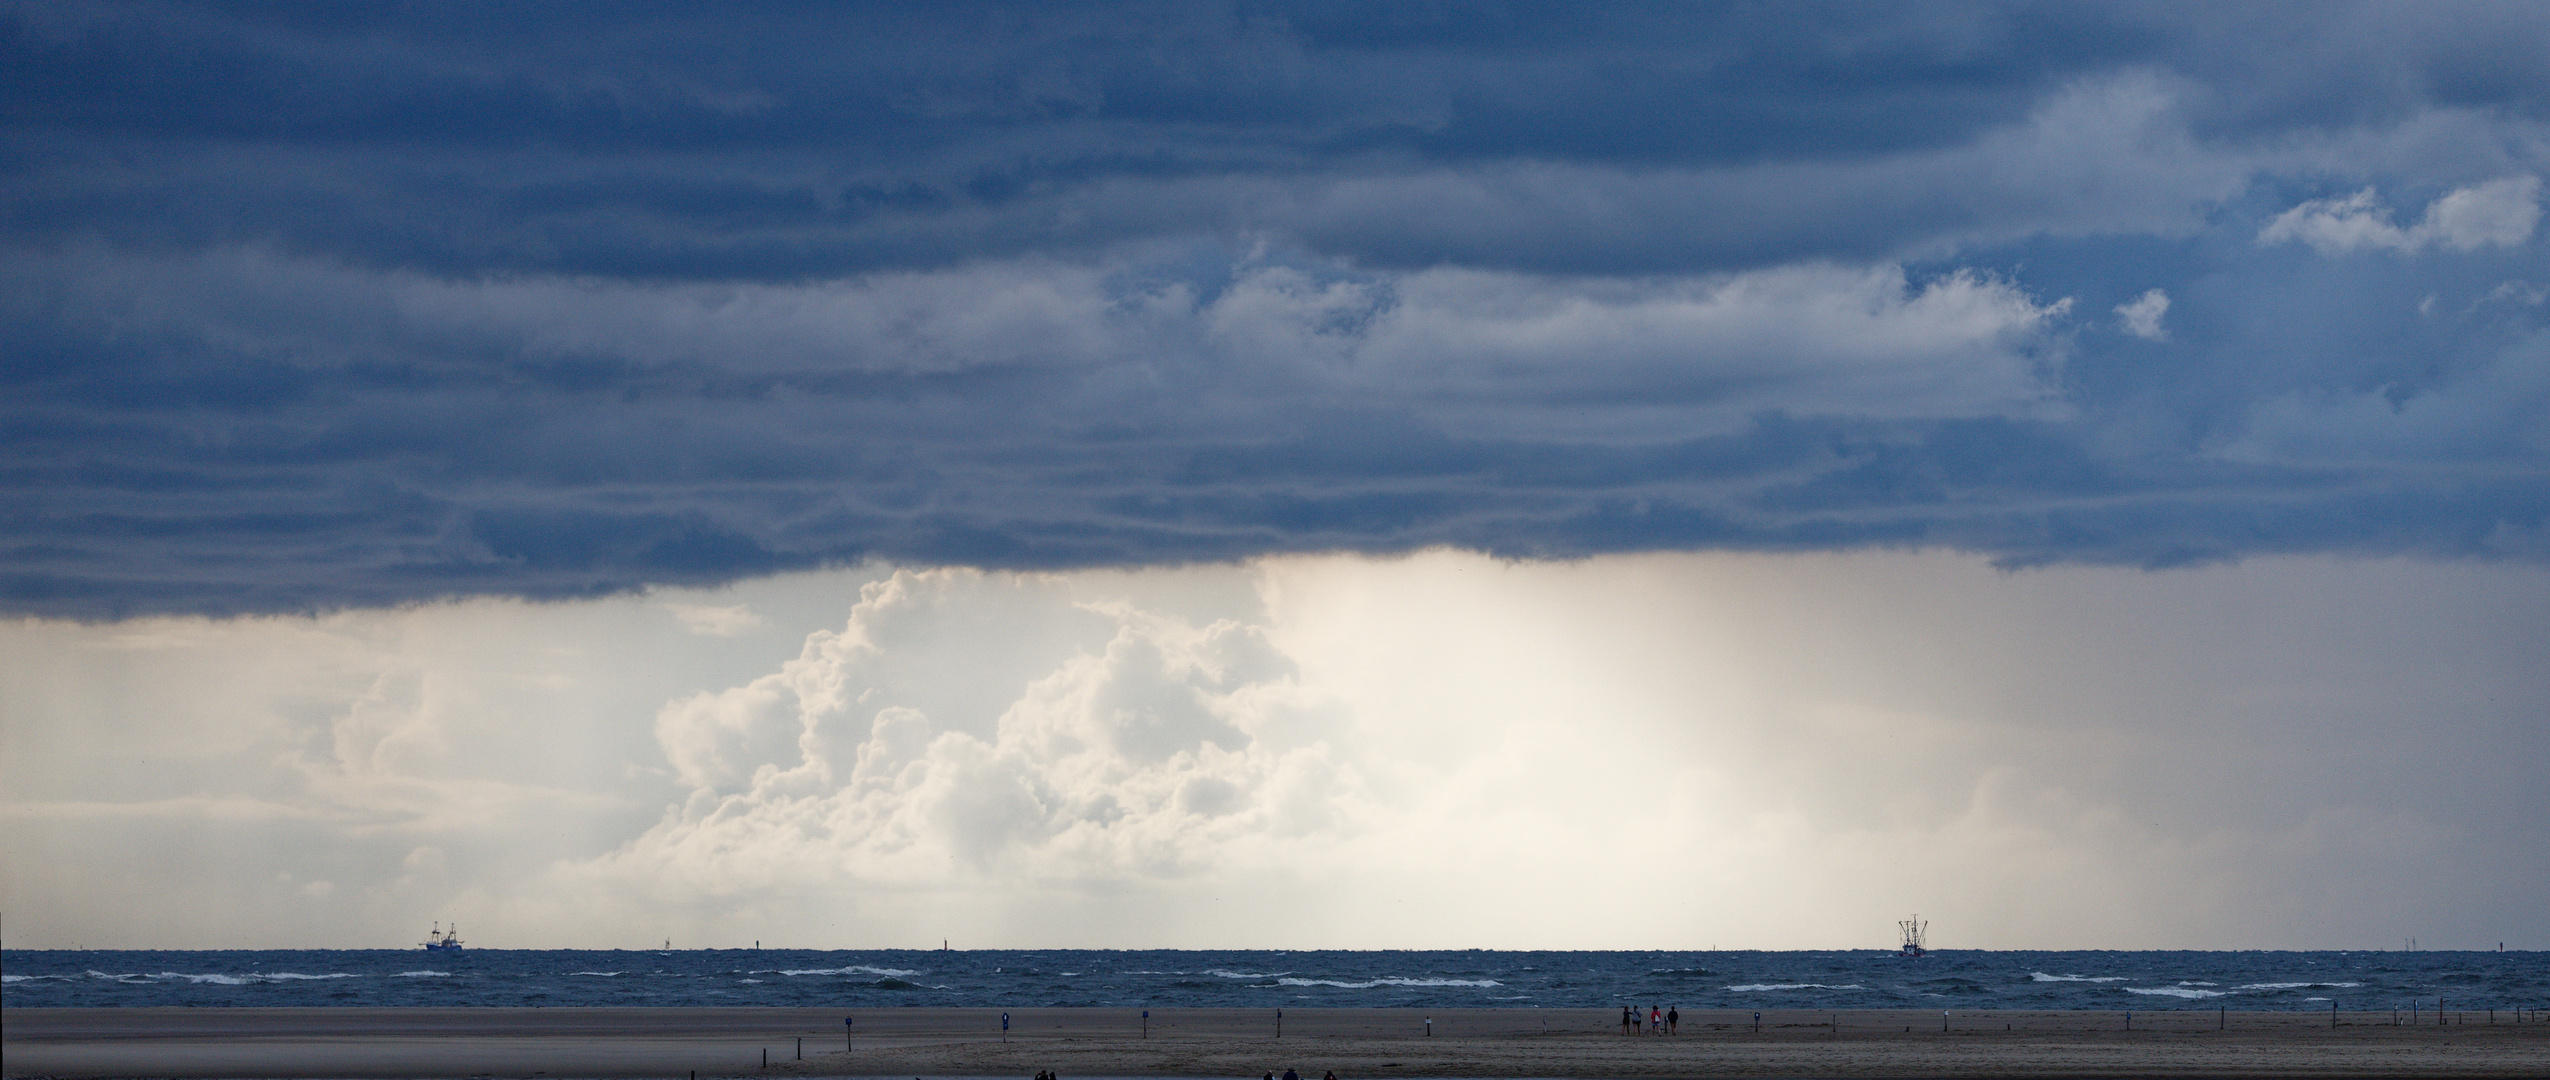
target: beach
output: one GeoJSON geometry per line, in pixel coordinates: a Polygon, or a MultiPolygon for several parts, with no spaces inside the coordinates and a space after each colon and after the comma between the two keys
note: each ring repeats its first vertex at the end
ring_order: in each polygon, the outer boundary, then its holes
{"type": "Polygon", "coordinates": [[[1047,1070],[1069,1080],[1115,1077],[1260,1077],[1294,1068],[1307,1080],[1391,1077],[2307,1077],[2502,1077],[2550,1075],[2550,1023],[2518,1021],[2514,1012],[2421,1015],[2422,1025],[2377,1013],[2320,1013],[2135,1012],[2086,1012],[1853,1010],[1685,1011],[1676,1035],[1623,1035],[1617,1009],[1287,1009],[1158,1009],[1104,1009],[468,1008],[11,1008],[0,1014],[8,1077],[348,1078],[877,1076],[1026,1078],[1047,1070]]]}

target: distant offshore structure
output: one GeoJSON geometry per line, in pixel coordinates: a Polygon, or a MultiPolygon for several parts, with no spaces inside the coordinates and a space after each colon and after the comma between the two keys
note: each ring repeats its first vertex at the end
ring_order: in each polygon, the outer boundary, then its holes
{"type": "Polygon", "coordinates": [[[1898,925],[1901,935],[1901,957],[1916,958],[1925,955],[1926,924],[1917,914],[1907,919],[1899,921],[1898,925]]]}

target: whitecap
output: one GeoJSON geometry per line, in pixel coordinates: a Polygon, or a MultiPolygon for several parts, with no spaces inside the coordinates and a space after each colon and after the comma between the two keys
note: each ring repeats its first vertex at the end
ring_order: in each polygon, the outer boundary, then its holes
{"type": "Polygon", "coordinates": [[[1864,986],[1853,984],[1836,986],[1823,984],[1750,984],[1725,987],[1729,992],[1786,991],[1804,989],[1850,990],[1864,990],[1864,986]]]}
{"type": "Polygon", "coordinates": [[[1198,973],[1206,975],[1237,980],[1253,980],[1279,977],[1290,973],[1242,973],[1219,969],[1213,969],[1198,973]]]}
{"type": "Polygon", "coordinates": [[[430,970],[416,970],[397,973],[394,977],[450,977],[450,972],[430,970]]]}
{"type": "Polygon", "coordinates": [[[2031,972],[2031,980],[2039,982],[2082,982],[2101,983],[2125,981],[2127,977],[2086,977],[2075,975],[2056,975],[2039,972],[2031,972]]]}
{"type": "Polygon", "coordinates": [[[266,974],[256,977],[278,981],[297,980],[320,980],[349,978],[357,977],[350,973],[306,974],[283,972],[266,974]]]}
{"type": "Polygon", "coordinates": [[[764,980],[749,978],[745,978],[738,981],[742,984],[763,984],[764,980]]]}
{"type": "Polygon", "coordinates": [[[2270,990],[2308,988],[2358,988],[2363,984],[2354,982],[2331,983],[2323,982],[2284,982],[2280,983],[2257,983],[2240,985],[2235,989],[2248,990],[2270,990]]]}
{"type": "Polygon", "coordinates": [[[1504,984],[1494,980],[1470,980],[1435,978],[1415,979],[1396,977],[1385,977],[1363,982],[1349,982],[1337,980],[1291,978],[1277,979],[1278,985],[1295,986],[1325,986],[1349,989],[1362,989],[1383,986],[1408,987],[1496,987],[1504,984]]]}
{"type": "Polygon", "coordinates": [[[838,968],[781,970],[776,973],[787,976],[838,976],[863,974],[886,977],[903,977],[917,974],[916,970],[881,968],[862,965],[853,965],[838,968]]]}
{"type": "Polygon", "coordinates": [[[2169,996],[2190,999],[2210,998],[2228,996],[2223,992],[2191,988],[2179,986],[2151,988],[2124,988],[2127,992],[2135,994],[2169,996]]]}
{"type": "Polygon", "coordinates": [[[622,974],[622,972],[579,971],[570,973],[571,976],[611,977],[616,977],[622,974]]]}

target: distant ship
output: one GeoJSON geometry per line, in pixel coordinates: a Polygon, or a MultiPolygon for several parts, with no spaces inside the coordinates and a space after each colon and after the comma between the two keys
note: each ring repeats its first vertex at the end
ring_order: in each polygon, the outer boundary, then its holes
{"type": "Polygon", "coordinates": [[[463,943],[457,936],[457,924],[448,930],[443,929],[437,920],[427,939],[423,944],[423,948],[429,951],[457,951],[463,949],[463,943]]]}
{"type": "Polygon", "coordinates": [[[1917,915],[1898,923],[1901,934],[1901,946],[1900,957],[1915,958],[1925,955],[1926,924],[1917,915]]]}

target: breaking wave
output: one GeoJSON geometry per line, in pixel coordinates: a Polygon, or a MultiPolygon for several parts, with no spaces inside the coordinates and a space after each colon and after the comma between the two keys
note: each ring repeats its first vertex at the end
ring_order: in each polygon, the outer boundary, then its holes
{"type": "Polygon", "coordinates": [[[2187,999],[2201,999],[2228,996],[2225,992],[2183,986],[2140,988],[2125,987],[2126,992],[2140,995],[2165,996],[2187,999]]]}
{"type": "Polygon", "coordinates": [[[1495,980],[1474,980],[1439,978],[1410,978],[1388,977],[1360,982],[1320,979],[1308,979],[1287,977],[1277,979],[1278,985],[1295,986],[1324,986],[1347,989],[1362,989],[1385,986],[1402,987],[1473,987],[1478,988],[1497,987],[1503,984],[1495,980]]]}
{"type": "Polygon", "coordinates": [[[1806,989],[1839,990],[1865,990],[1864,986],[1857,984],[1836,985],[1799,983],[1771,984],[1730,985],[1724,989],[1733,992],[1787,991],[1806,989]]]}

